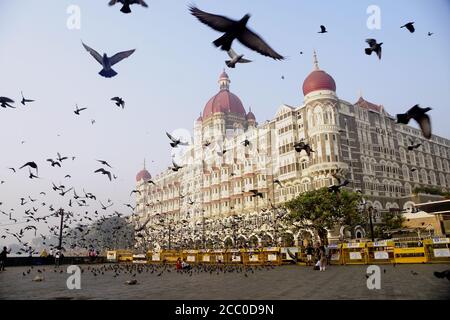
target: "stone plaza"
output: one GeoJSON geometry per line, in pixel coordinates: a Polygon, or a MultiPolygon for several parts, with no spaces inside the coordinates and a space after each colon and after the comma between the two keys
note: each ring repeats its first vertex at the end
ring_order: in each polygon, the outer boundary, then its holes
{"type": "Polygon", "coordinates": [[[311,267],[289,265],[272,268],[253,268],[254,272],[249,271],[240,273],[232,272],[221,273],[211,272],[194,272],[191,276],[185,273],[177,273],[174,266],[170,266],[162,275],[158,276],[158,272],[139,272],[133,279],[132,274],[121,274],[117,277],[110,271],[95,276],[86,268],[94,266],[79,266],[85,270],[81,275],[81,290],[68,290],[66,282],[70,274],[66,273],[68,265],[62,266],[56,273],[53,266],[35,266],[28,275],[29,267],[10,267],[0,274],[0,299],[27,299],[83,300],[100,299],[116,299],[125,300],[129,299],[206,300],[233,300],[237,299],[260,300],[266,299],[273,300],[283,299],[292,300],[325,299],[394,300],[415,299],[426,300],[430,299],[445,300],[450,298],[450,280],[436,278],[432,272],[449,269],[449,264],[422,264],[418,265],[381,265],[381,288],[369,290],[367,286],[367,265],[341,266],[329,266],[325,272],[314,271],[311,267]],[[132,286],[125,284],[126,280],[137,279],[137,284],[132,286]],[[31,281],[38,275],[45,279],[41,282],[31,281]]]}

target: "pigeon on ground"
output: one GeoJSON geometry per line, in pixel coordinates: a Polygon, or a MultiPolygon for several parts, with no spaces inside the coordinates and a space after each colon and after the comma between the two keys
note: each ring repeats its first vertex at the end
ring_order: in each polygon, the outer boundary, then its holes
{"type": "Polygon", "coordinates": [[[102,57],[97,51],[82,43],[85,49],[93,56],[95,60],[103,66],[103,69],[99,73],[102,77],[110,78],[116,76],[118,73],[112,69],[112,65],[113,66],[124,59],[127,58],[135,52],[135,49],[118,53],[109,58],[105,52],[102,57]]]}
{"type": "Polygon", "coordinates": [[[205,12],[191,5],[190,10],[191,14],[195,16],[199,21],[207,25],[213,29],[220,32],[225,32],[222,36],[214,41],[213,44],[225,51],[230,51],[233,41],[236,39],[245,46],[265,56],[271,57],[276,60],[282,60],[285,58],[276,52],[258,35],[246,27],[247,23],[250,18],[250,14],[246,14],[241,20],[236,21],[223,16],[213,14],[205,12]]]}
{"type": "Polygon", "coordinates": [[[434,272],[434,276],[438,278],[448,278],[446,279],[450,281],[450,268],[449,270],[445,270],[441,272],[434,272]]]}

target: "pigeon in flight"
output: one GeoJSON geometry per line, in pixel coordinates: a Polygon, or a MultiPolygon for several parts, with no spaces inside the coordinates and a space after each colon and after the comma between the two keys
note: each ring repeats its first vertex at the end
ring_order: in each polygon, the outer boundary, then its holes
{"type": "Polygon", "coordinates": [[[7,97],[1,97],[0,95],[0,106],[3,108],[8,108],[6,107],[12,108],[16,108],[10,104],[15,102],[11,99],[7,97]]]}
{"type": "Polygon", "coordinates": [[[311,152],[315,152],[311,147],[309,144],[305,144],[302,140],[301,142],[297,143],[294,144],[294,149],[297,151],[295,152],[300,152],[304,149],[308,156],[309,157],[311,153],[311,152]]]}
{"type": "Polygon", "coordinates": [[[249,192],[253,193],[252,196],[253,197],[258,197],[263,198],[263,193],[258,191],[259,190],[249,190],[249,192]]]}
{"type": "Polygon", "coordinates": [[[382,51],[381,45],[384,43],[376,43],[378,42],[374,39],[366,39],[366,41],[369,45],[370,47],[365,49],[365,53],[368,55],[371,55],[373,51],[374,52],[375,52],[381,61],[382,51]]]}
{"type": "Polygon", "coordinates": [[[143,0],[112,0],[109,2],[109,6],[113,6],[117,3],[119,3],[123,4],[123,5],[120,11],[126,14],[132,13],[131,12],[130,5],[135,4],[139,4],[142,6],[147,8],[148,7],[147,3],[143,0]]]}
{"type": "Polygon", "coordinates": [[[276,179],[272,181],[274,182],[272,183],[275,183],[279,185],[281,187],[283,187],[282,182],[281,184],[280,180],[276,179]]]}
{"type": "Polygon", "coordinates": [[[78,108],[78,105],[76,105],[76,108],[74,112],[76,115],[80,115],[80,112],[87,109],[88,108],[78,108]]]}
{"type": "Polygon", "coordinates": [[[120,107],[124,110],[125,102],[122,98],[118,97],[114,97],[110,99],[113,101],[115,101],[116,106],[120,107]]]}
{"type": "Polygon", "coordinates": [[[319,33],[323,33],[321,34],[326,33],[328,32],[325,26],[323,25],[320,26],[321,31],[317,32],[319,33]]]}
{"type": "Polygon", "coordinates": [[[423,144],[419,143],[415,144],[413,140],[410,139],[411,144],[407,146],[408,151],[413,151],[413,150],[418,148],[423,144]]]}
{"type": "Polygon", "coordinates": [[[227,52],[231,60],[227,60],[225,61],[226,65],[230,68],[235,68],[236,64],[239,63],[248,63],[252,62],[251,60],[243,59],[243,54],[238,55],[231,47],[230,50],[227,52]]]}
{"type": "Polygon", "coordinates": [[[101,164],[110,167],[108,168],[112,168],[113,167],[109,165],[107,161],[101,160],[95,160],[97,161],[101,163],[101,164]]]}
{"type": "Polygon", "coordinates": [[[112,180],[111,175],[112,174],[108,171],[102,168],[99,169],[97,169],[97,170],[93,172],[96,173],[101,173],[108,176],[108,177],[110,181],[112,180]]]}
{"type": "Polygon", "coordinates": [[[34,100],[24,98],[23,93],[21,90],[22,101],[21,99],[21,104],[25,106],[27,104],[25,103],[30,103],[36,101],[34,100]]]}
{"type": "Polygon", "coordinates": [[[166,134],[172,142],[170,144],[172,148],[174,148],[178,146],[178,145],[182,145],[185,146],[189,144],[186,142],[181,142],[181,139],[178,139],[174,137],[168,133],[166,131],[166,134]]]}
{"type": "Polygon", "coordinates": [[[285,58],[276,52],[258,35],[246,27],[247,23],[250,18],[250,14],[246,14],[241,20],[236,21],[223,16],[213,14],[202,11],[191,5],[190,10],[191,14],[195,16],[199,21],[207,25],[213,29],[220,32],[224,32],[224,34],[212,43],[217,47],[221,47],[222,50],[227,51],[231,50],[232,42],[236,39],[245,46],[265,56],[271,57],[276,60],[282,60],[285,58]]]}
{"type": "Polygon", "coordinates": [[[409,22],[404,25],[400,27],[402,28],[406,28],[410,33],[414,33],[415,31],[414,22],[409,22]]]}
{"type": "Polygon", "coordinates": [[[180,166],[175,163],[173,159],[172,161],[173,167],[171,169],[176,172],[180,169],[184,167],[182,166],[180,166]]]}
{"type": "Polygon", "coordinates": [[[419,125],[421,129],[423,135],[426,139],[430,139],[432,134],[431,131],[431,124],[430,117],[426,113],[432,109],[428,107],[422,109],[418,104],[409,109],[405,114],[397,114],[397,123],[408,124],[411,119],[414,119],[419,125]]]}
{"type": "Polygon", "coordinates": [[[118,53],[109,58],[105,52],[102,57],[97,51],[82,43],[85,49],[93,56],[95,60],[103,66],[103,69],[99,73],[102,77],[110,78],[116,76],[117,72],[112,69],[112,65],[113,66],[124,59],[127,58],[135,52],[135,49],[118,53]]]}
{"type": "Polygon", "coordinates": [[[52,167],[58,166],[61,167],[61,165],[58,161],[54,161],[54,160],[50,158],[46,160],[46,161],[50,162],[52,167]]]}
{"type": "Polygon", "coordinates": [[[21,169],[28,166],[28,167],[32,168],[36,170],[36,173],[38,173],[38,167],[36,163],[32,161],[30,162],[28,162],[24,164],[24,165],[19,168],[20,169],[21,169]]]}
{"type": "Polygon", "coordinates": [[[431,36],[435,33],[430,32],[427,33],[428,36],[431,36]]]}

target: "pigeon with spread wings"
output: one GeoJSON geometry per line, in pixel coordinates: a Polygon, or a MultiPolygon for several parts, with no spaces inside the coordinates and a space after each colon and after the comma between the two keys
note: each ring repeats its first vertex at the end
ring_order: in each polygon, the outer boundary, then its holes
{"type": "Polygon", "coordinates": [[[93,56],[96,61],[102,65],[103,69],[98,73],[104,77],[109,78],[113,77],[117,75],[116,71],[112,69],[112,65],[113,66],[121,61],[126,58],[132,55],[135,51],[135,49],[127,51],[120,52],[116,54],[109,58],[105,52],[102,57],[97,51],[82,43],[85,49],[93,56]]]}
{"type": "Polygon", "coordinates": [[[222,50],[226,51],[230,51],[233,41],[236,39],[245,46],[265,56],[271,57],[276,60],[283,60],[284,58],[270,47],[261,37],[246,27],[247,23],[250,18],[250,14],[246,14],[241,20],[233,20],[226,17],[205,12],[191,5],[190,10],[191,14],[196,17],[199,21],[217,31],[225,33],[219,38],[212,43],[217,47],[221,47],[222,50]]]}
{"type": "Polygon", "coordinates": [[[109,6],[113,6],[117,3],[119,3],[123,4],[123,5],[120,11],[123,13],[127,14],[131,13],[130,5],[135,4],[139,4],[144,7],[146,8],[148,7],[147,3],[143,0],[112,0],[109,2],[109,6]]]}
{"type": "Polygon", "coordinates": [[[231,60],[227,60],[225,61],[226,65],[230,68],[235,68],[236,64],[239,63],[249,63],[253,61],[246,59],[243,58],[244,55],[242,54],[237,54],[232,48],[227,52],[231,60]]]}
{"type": "Polygon", "coordinates": [[[382,53],[382,49],[381,45],[384,43],[376,43],[378,42],[374,39],[366,39],[366,44],[367,42],[369,46],[370,47],[365,49],[365,53],[368,55],[371,55],[373,51],[374,52],[376,53],[379,59],[381,59],[382,53]]]}
{"type": "Polygon", "coordinates": [[[419,125],[423,135],[426,139],[430,139],[432,134],[431,131],[431,122],[430,118],[426,113],[432,109],[428,107],[426,108],[421,108],[418,104],[409,109],[405,114],[397,114],[397,123],[408,124],[411,119],[414,119],[419,125]]]}

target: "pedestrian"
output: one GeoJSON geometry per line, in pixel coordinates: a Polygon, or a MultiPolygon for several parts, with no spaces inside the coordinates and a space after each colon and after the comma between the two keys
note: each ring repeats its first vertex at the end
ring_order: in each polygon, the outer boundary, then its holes
{"type": "Polygon", "coordinates": [[[180,256],[177,260],[176,265],[176,270],[178,271],[182,269],[182,264],[180,256]]]}
{"type": "Polygon", "coordinates": [[[312,260],[313,253],[313,249],[311,245],[312,244],[308,244],[308,247],[306,248],[307,262],[306,262],[308,267],[309,266],[313,263],[312,260]]]}
{"type": "Polygon", "coordinates": [[[55,266],[58,267],[59,267],[60,263],[60,260],[61,254],[60,250],[57,250],[55,254],[55,266]]]}
{"type": "Polygon", "coordinates": [[[326,261],[326,265],[330,265],[331,255],[329,248],[329,246],[327,245],[324,246],[326,261]]]}
{"type": "Polygon", "coordinates": [[[320,261],[319,268],[320,266],[320,271],[325,271],[326,268],[327,258],[325,251],[325,248],[322,244],[319,249],[319,257],[320,261]]]}
{"type": "Polygon", "coordinates": [[[7,253],[8,255],[11,251],[11,248],[8,252],[6,245],[4,248],[3,246],[3,250],[0,254],[0,271],[5,271],[5,267],[7,258],[7,253]]]}

